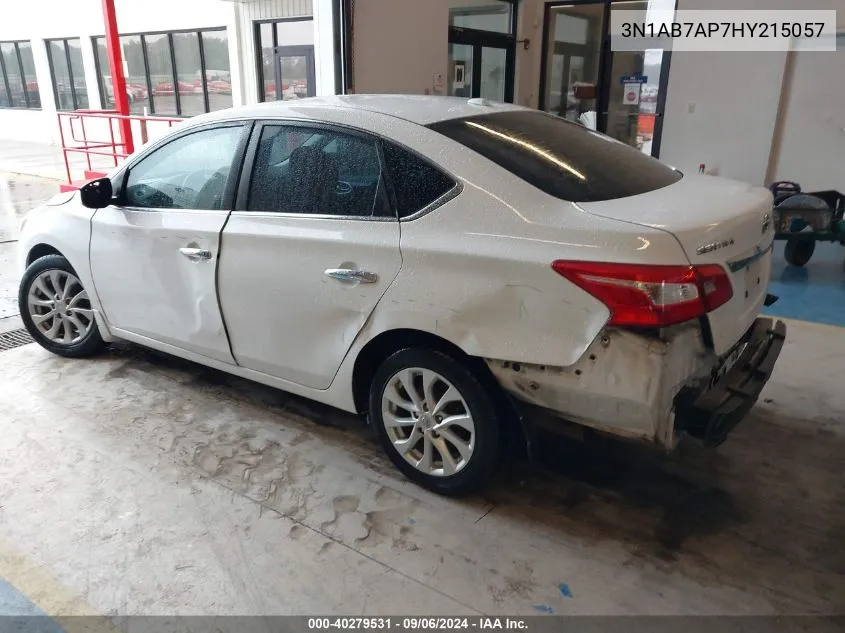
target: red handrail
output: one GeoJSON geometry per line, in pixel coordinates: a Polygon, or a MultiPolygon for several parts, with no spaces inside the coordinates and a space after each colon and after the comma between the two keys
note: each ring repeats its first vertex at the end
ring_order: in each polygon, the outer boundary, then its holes
{"type": "Polygon", "coordinates": [[[69,157],[72,154],[85,154],[88,170],[92,170],[91,156],[108,156],[116,167],[120,160],[130,155],[126,147],[132,143],[131,136],[128,141],[117,141],[114,126],[116,121],[120,127],[130,127],[132,121],[139,121],[142,144],[147,142],[147,124],[152,123],[167,124],[168,128],[184,120],[180,118],[137,115],[122,115],[113,110],[77,110],[57,113],[61,145],[68,183],[72,183],[71,168],[69,157]],[[84,121],[100,119],[108,121],[109,135],[108,140],[96,140],[88,138],[84,121]],[[69,138],[64,128],[67,123],[69,138]],[[78,130],[75,122],[79,123],[78,130]]]}

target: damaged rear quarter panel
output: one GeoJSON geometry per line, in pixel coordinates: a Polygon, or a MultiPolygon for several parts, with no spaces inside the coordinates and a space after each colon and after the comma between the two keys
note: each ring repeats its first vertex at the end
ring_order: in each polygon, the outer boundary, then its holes
{"type": "Polygon", "coordinates": [[[681,388],[692,381],[707,379],[716,359],[715,354],[705,348],[697,322],[665,330],[662,338],[611,328],[605,329],[578,362],[568,367],[547,366],[488,359],[487,364],[502,386],[519,400],[543,408],[566,420],[624,437],[656,442],[670,448],[675,444],[673,401],[681,388]]]}
{"type": "Polygon", "coordinates": [[[552,270],[551,263],[557,259],[613,261],[635,261],[669,252],[673,263],[687,263],[676,241],[668,234],[622,222],[594,217],[565,202],[552,198],[509,174],[487,171],[464,180],[462,193],[432,212],[401,224],[402,268],[373,315],[369,335],[396,328],[413,328],[436,334],[474,356],[567,367],[578,360],[603,328],[610,314],[605,305],[552,270]],[[642,244],[652,244],[647,254],[642,244]],[[509,200],[520,200],[517,209],[509,200]]]}

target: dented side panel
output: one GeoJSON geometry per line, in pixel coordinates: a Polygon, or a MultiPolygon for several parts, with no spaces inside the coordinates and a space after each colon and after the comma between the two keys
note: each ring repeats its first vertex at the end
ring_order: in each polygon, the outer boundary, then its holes
{"type": "Polygon", "coordinates": [[[220,232],[229,214],[225,211],[162,210],[109,207],[96,211],[91,226],[90,265],[95,289],[100,299],[105,317],[117,336],[126,332],[170,344],[218,361],[233,363],[217,297],[215,271],[220,249],[220,232]],[[179,252],[184,246],[210,251],[210,260],[190,261],[179,252]]]}
{"type": "Polygon", "coordinates": [[[620,261],[645,261],[650,257],[666,263],[687,263],[676,239],[662,231],[594,217],[566,203],[518,190],[527,183],[503,182],[501,186],[511,192],[483,189],[466,181],[461,194],[427,215],[401,223],[402,269],[375,311],[372,335],[394,328],[420,328],[449,340],[473,356],[566,367],[578,361],[608,321],[609,311],[602,302],[556,273],[550,265],[557,259],[620,261]],[[518,209],[506,202],[524,195],[525,199],[518,209]]]}
{"type": "Polygon", "coordinates": [[[219,268],[219,292],[222,309],[233,351],[239,365],[311,388],[322,389],[329,387],[343,360],[381,298],[396,276],[402,264],[399,248],[400,227],[398,222],[363,222],[359,220],[316,216],[235,211],[231,215],[222,236],[223,254],[219,268]],[[331,268],[370,272],[374,277],[372,284],[344,281],[326,274],[331,268]]]}

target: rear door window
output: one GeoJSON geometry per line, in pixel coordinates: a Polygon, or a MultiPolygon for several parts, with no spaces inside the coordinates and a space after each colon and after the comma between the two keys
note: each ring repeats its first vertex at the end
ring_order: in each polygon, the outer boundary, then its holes
{"type": "Polygon", "coordinates": [[[385,140],[382,145],[386,170],[390,175],[396,200],[397,209],[400,218],[405,218],[420,211],[454,188],[456,184],[452,178],[414,154],[385,140]]]}
{"type": "Polygon", "coordinates": [[[536,187],[555,197],[572,202],[590,202],[616,199],[642,194],[671,185],[682,177],[681,173],[632,147],[563,119],[537,111],[512,111],[441,121],[428,127],[479,153],[536,187]]]}

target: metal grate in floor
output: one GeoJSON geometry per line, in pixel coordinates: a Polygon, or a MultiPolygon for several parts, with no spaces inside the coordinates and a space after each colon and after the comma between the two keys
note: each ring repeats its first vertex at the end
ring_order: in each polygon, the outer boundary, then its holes
{"type": "Polygon", "coordinates": [[[0,352],[32,343],[35,342],[25,328],[22,328],[0,333],[0,352]]]}

